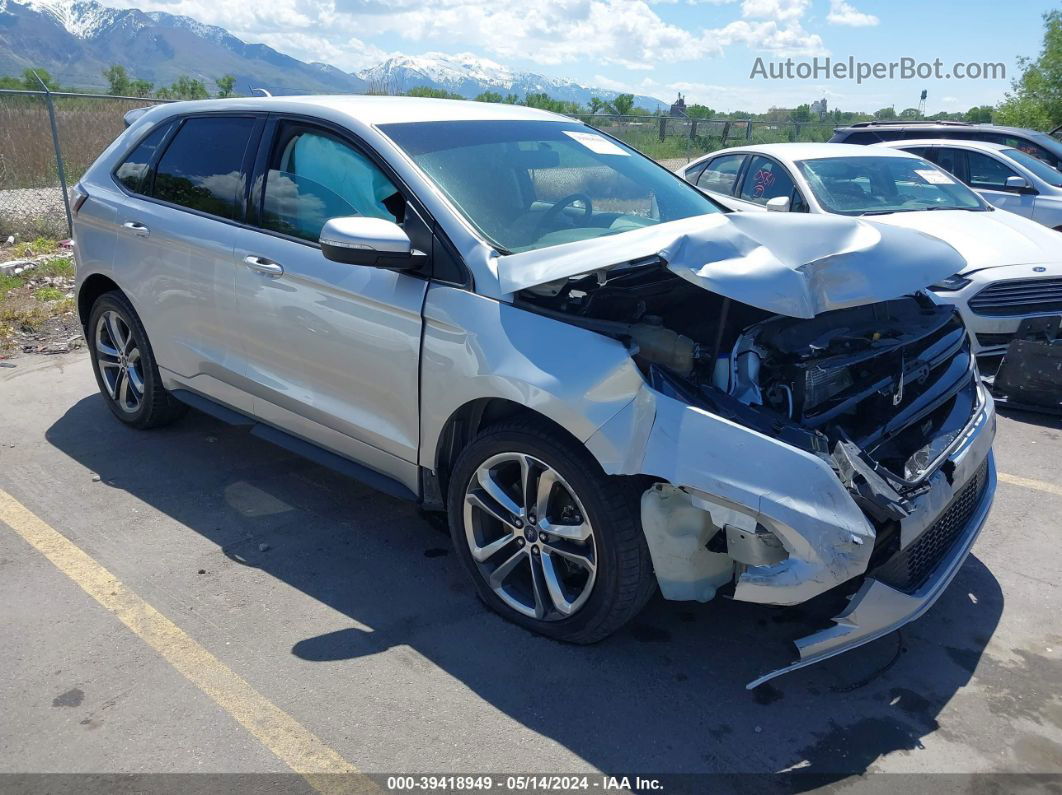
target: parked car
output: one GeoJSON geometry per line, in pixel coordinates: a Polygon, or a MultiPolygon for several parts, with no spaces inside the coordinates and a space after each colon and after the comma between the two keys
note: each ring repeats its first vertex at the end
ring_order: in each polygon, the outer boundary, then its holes
{"type": "Polygon", "coordinates": [[[986,124],[972,124],[954,121],[924,121],[894,120],[861,122],[845,127],[836,128],[829,142],[863,145],[892,141],[933,138],[991,142],[1018,149],[1039,158],[1053,167],[1062,168],[1062,142],[1051,135],[1029,129],[986,124]]]}
{"type": "Polygon", "coordinates": [[[995,206],[1031,219],[1062,232],[1062,173],[1041,160],[1018,149],[999,144],[970,141],[956,141],[927,139],[876,144],[877,147],[900,149],[930,160],[946,170],[995,206]]]}
{"type": "Polygon", "coordinates": [[[1062,313],[1062,242],[1055,231],[1013,213],[999,211],[937,165],[906,151],[842,144],[792,143],[736,147],[715,152],[693,161],[677,172],[731,209],[758,212],[770,210],[870,218],[877,223],[919,230],[938,237],[953,247],[967,260],[961,271],[930,286],[937,300],[957,306],[974,340],[974,350],[988,368],[995,366],[1024,319],[1062,313]]]}
{"type": "Polygon", "coordinates": [[[144,112],[101,156],[76,187],[77,304],[101,393],[115,418],[139,429],[170,423],[188,403],[435,511],[445,511],[458,556],[485,602],[509,620],[553,638],[585,644],[608,636],[636,614],[658,586],[667,599],[708,601],[719,593],[744,601],[792,606],[837,588],[857,591],[837,624],[800,640],[797,668],[867,642],[921,615],[946,587],[976,539],[994,497],[994,402],[980,384],[961,317],[920,290],[962,266],[957,252],[929,235],[842,218],[729,217],[700,192],[620,142],[564,117],[518,106],[408,98],[344,96],[240,99],[168,104],[144,112]]]}

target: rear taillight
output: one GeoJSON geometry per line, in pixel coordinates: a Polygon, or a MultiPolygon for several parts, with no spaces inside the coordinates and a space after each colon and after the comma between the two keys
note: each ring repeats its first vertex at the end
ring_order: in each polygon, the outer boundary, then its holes
{"type": "Polygon", "coordinates": [[[89,196],[87,192],[78,182],[70,191],[70,204],[72,213],[76,215],[89,196]]]}

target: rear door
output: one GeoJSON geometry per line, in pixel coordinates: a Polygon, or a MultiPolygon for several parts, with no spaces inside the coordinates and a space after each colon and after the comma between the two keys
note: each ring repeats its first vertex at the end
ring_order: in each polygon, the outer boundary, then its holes
{"type": "Polygon", "coordinates": [[[418,250],[431,252],[431,226],[378,158],[347,132],[308,119],[275,117],[270,120],[256,162],[249,227],[237,231],[235,246],[238,323],[247,364],[248,388],[254,395],[253,413],[264,422],[349,457],[415,488],[419,430],[419,360],[423,302],[427,285],[426,276],[332,262],[323,257],[318,241],[322,225],[331,217],[367,215],[401,223],[418,250]]]}
{"type": "Polygon", "coordinates": [[[791,199],[791,211],[807,211],[807,203],[788,171],[782,164],[772,158],[761,155],[753,155],[743,170],[735,197],[732,201],[737,209],[757,211],[765,211],[768,200],[778,197],[786,197],[791,199]]]}
{"type": "Polygon", "coordinates": [[[1001,158],[979,151],[965,150],[969,186],[980,194],[989,202],[995,206],[1030,218],[1034,216],[1035,204],[1035,194],[1021,192],[1017,189],[1007,188],[1006,181],[1009,177],[1020,177],[1017,171],[1010,167],[1001,158]]]}
{"type": "Polygon", "coordinates": [[[129,196],[119,208],[116,272],[146,327],[160,367],[186,387],[244,410],[249,409],[249,399],[239,391],[241,365],[235,319],[235,271],[233,253],[238,225],[243,220],[248,176],[264,116],[252,114],[205,114],[178,119],[162,140],[144,140],[157,149],[121,164],[114,177],[129,196]]]}

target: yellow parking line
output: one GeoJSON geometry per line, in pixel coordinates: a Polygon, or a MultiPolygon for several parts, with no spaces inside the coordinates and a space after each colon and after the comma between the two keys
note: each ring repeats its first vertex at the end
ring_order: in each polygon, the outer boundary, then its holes
{"type": "Polygon", "coordinates": [[[1016,476],[1004,473],[997,473],[998,480],[1009,484],[1037,490],[1056,495],[1062,497],[1062,486],[1048,482],[1016,476]]]}
{"type": "Polygon", "coordinates": [[[347,792],[373,788],[369,779],[350,775],[360,772],[320,738],[274,704],[182,630],[126,586],[90,556],[0,488],[0,520],[40,552],[60,570],[109,611],[250,732],[269,750],[320,792],[347,792]]]}

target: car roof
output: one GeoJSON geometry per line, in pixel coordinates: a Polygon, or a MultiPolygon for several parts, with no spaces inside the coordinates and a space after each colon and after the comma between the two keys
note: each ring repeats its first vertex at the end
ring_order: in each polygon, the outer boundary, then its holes
{"type": "Polygon", "coordinates": [[[835,128],[835,132],[863,131],[877,129],[925,129],[930,130],[934,128],[953,131],[957,129],[964,130],[990,132],[1000,132],[1028,136],[1034,135],[1038,132],[1031,129],[985,123],[972,124],[967,122],[943,120],[937,121],[912,121],[899,120],[895,121],[880,121],[860,122],[835,128]]]}
{"type": "Polygon", "coordinates": [[[358,122],[369,125],[422,121],[527,120],[578,122],[567,117],[522,105],[417,97],[364,95],[305,95],[202,100],[172,103],[165,106],[170,113],[186,113],[229,110],[248,111],[298,112],[323,111],[345,115],[358,122]]]}
{"type": "MultiPolygon", "coordinates": [[[[751,153],[759,153],[790,161],[819,159],[834,157],[859,157],[882,156],[881,151],[867,146],[838,143],[797,143],[756,144],[745,146],[733,147],[712,153],[705,157],[713,157],[721,154],[746,152],[751,153]]],[[[919,156],[897,150],[895,156],[914,158],[919,156]]]]}
{"type": "Polygon", "coordinates": [[[1015,148],[1008,145],[991,142],[961,139],[924,138],[926,139],[907,139],[896,141],[879,142],[871,145],[875,147],[890,148],[896,148],[912,146],[949,146],[995,152],[1015,148]]]}

